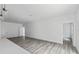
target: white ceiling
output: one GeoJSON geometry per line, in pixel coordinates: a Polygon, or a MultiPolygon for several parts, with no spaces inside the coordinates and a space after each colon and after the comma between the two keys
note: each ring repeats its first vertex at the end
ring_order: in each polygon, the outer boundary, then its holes
{"type": "Polygon", "coordinates": [[[6,7],[8,11],[8,13],[5,17],[5,21],[16,22],[25,22],[30,21],[41,20],[45,20],[59,16],[73,14],[77,11],[78,7],[78,5],[73,5],[75,4],[71,5],[73,4],[7,4],[6,7]]]}

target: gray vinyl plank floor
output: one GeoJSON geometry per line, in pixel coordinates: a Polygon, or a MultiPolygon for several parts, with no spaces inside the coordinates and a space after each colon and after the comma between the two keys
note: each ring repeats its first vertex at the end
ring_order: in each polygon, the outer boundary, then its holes
{"type": "Polygon", "coordinates": [[[40,40],[26,37],[24,41],[22,37],[15,37],[13,38],[7,38],[12,41],[18,45],[26,50],[27,50],[33,54],[77,54],[78,52],[75,47],[71,44],[68,43],[70,42],[65,42],[62,44],[51,42],[40,40]]]}

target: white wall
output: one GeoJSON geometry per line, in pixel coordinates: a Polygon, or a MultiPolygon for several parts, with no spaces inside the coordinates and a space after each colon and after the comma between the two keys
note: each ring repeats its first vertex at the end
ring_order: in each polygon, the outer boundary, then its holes
{"type": "Polygon", "coordinates": [[[50,20],[41,20],[33,22],[27,22],[25,26],[26,27],[26,31],[24,32],[26,32],[26,36],[34,38],[41,39],[45,40],[50,41],[61,43],[63,43],[63,24],[65,23],[74,22],[74,15],[67,15],[69,16],[64,16],[53,18],[48,19],[50,20]]]}
{"type": "Polygon", "coordinates": [[[1,32],[2,37],[13,37],[20,36],[20,29],[22,26],[22,24],[13,23],[3,22],[2,21],[1,30],[2,34],[1,32]]]}
{"type": "Polygon", "coordinates": [[[0,40],[1,38],[1,19],[0,21],[0,40]]]}
{"type": "Polygon", "coordinates": [[[78,51],[79,51],[79,9],[75,17],[75,22],[76,28],[75,33],[76,31],[76,36],[75,45],[78,51]]]}

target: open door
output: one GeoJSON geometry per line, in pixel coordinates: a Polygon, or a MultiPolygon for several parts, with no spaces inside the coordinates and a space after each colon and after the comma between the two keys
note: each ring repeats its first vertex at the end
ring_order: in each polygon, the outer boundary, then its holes
{"type": "Polygon", "coordinates": [[[25,27],[23,25],[20,29],[20,35],[25,41],[25,27]]]}
{"type": "Polygon", "coordinates": [[[72,23],[65,23],[63,26],[63,33],[64,37],[63,35],[64,39],[64,40],[69,41],[73,42],[71,41],[73,41],[74,33],[74,24],[72,23]]]}

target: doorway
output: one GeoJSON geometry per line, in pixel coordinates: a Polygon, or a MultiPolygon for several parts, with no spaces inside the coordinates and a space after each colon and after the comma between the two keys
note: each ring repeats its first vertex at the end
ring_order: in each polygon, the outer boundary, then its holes
{"type": "Polygon", "coordinates": [[[72,44],[73,44],[74,32],[74,24],[72,23],[64,23],[63,26],[63,39],[64,37],[63,41],[67,41],[71,43],[72,44]]]}

